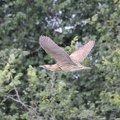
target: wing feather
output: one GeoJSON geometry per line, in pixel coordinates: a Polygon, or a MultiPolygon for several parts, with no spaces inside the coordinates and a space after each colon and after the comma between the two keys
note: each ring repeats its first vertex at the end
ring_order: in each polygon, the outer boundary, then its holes
{"type": "Polygon", "coordinates": [[[73,61],[73,62],[78,63],[84,62],[83,61],[87,56],[91,50],[94,46],[95,42],[94,41],[90,41],[82,47],[80,48],[76,51],[71,54],[70,57],[73,61]]]}
{"type": "Polygon", "coordinates": [[[57,64],[62,65],[60,64],[67,63],[71,64],[76,65],[71,59],[67,53],[61,48],[53,41],[48,37],[46,36],[40,36],[40,37],[39,41],[41,46],[46,52],[48,54],[57,61],[57,64]]]}

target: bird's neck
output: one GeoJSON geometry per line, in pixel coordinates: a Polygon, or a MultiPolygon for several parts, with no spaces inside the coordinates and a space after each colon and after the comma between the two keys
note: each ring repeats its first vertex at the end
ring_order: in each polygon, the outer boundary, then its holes
{"type": "Polygon", "coordinates": [[[56,64],[51,65],[47,66],[47,69],[53,71],[58,72],[56,71],[61,71],[60,67],[56,64]]]}

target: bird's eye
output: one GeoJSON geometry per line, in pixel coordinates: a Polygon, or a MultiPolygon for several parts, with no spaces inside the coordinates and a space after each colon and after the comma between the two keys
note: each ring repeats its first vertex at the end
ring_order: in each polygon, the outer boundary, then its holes
{"type": "Polygon", "coordinates": [[[46,66],[44,66],[42,67],[46,68],[46,66]]]}

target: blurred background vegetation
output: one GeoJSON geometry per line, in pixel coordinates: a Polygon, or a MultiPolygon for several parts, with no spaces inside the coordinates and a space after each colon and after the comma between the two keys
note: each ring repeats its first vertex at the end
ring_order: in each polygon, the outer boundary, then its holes
{"type": "Polygon", "coordinates": [[[0,0],[0,120],[120,120],[120,1],[118,0],[48,0],[0,0]],[[51,59],[39,45],[39,35],[46,35],[53,39],[57,44],[65,49],[69,53],[73,52],[76,48],[76,46],[80,47],[89,41],[90,39],[96,42],[95,46],[90,54],[82,64],[93,68],[90,70],[86,70],[69,73],[56,73],[54,77],[52,72],[39,68],[39,65],[56,63],[53,59],[51,59]]]}

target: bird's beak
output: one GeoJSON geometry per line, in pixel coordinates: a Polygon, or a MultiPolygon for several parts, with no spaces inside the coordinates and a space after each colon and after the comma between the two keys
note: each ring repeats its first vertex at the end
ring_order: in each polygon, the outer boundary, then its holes
{"type": "Polygon", "coordinates": [[[46,66],[42,65],[38,67],[45,68],[45,67],[46,66]]]}
{"type": "Polygon", "coordinates": [[[89,67],[85,67],[82,69],[92,69],[89,67]]]}

